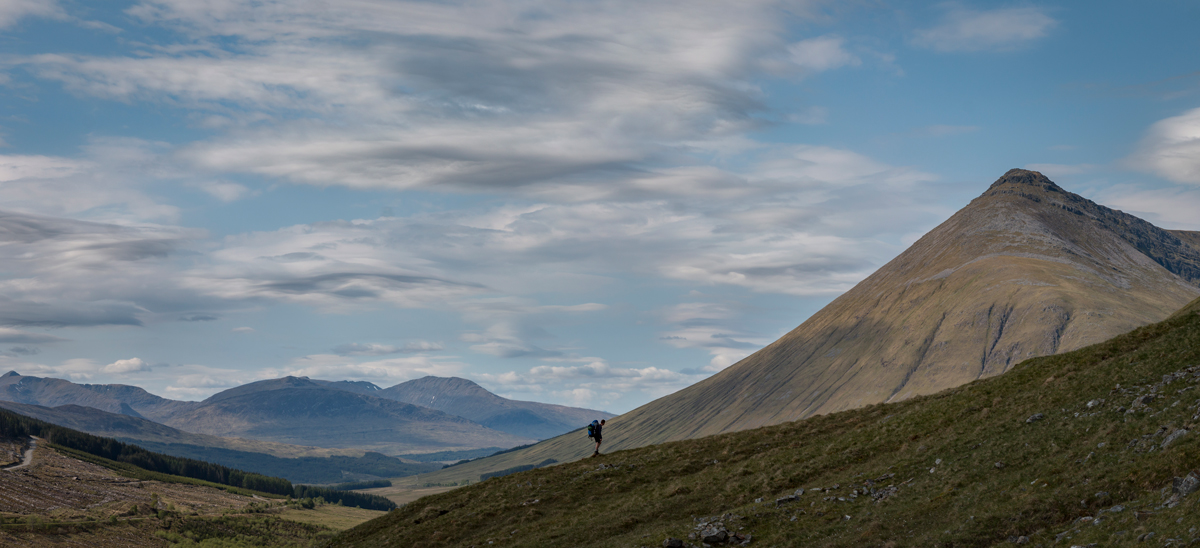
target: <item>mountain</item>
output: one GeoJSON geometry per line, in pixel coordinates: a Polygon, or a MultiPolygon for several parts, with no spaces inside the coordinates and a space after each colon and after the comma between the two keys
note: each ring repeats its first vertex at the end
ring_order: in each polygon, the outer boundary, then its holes
{"type": "MultiPolygon", "coordinates": [[[[1200,250],[1197,233],[1163,230],[1145,221],[1065,191],[1038,172],[1012,169],[975,199],[891,261],[777,341],[705,380],[610,420],[605,443],[613,450],[759,427],[884,402],[896,402],[1000,374],[1027,358],[1074,350],[1164,318],[1200,294],[1200,250]]],[[[585,456],[589,451],[582,434],[571,434],[467,468],[491,471],[552,458],[562,462],[585,456]]]]}
{"type": "Polygon", "coordinates": [[[427,408],[344,390],[301,377],[286,377],[247,384],[215,394],[192,409],[173,415],[167,423],[193,432],[222,436],[234,436],[292,444],[326,447],[366,449],[388,454],[452,448],[509,447],[534,440],[489,429],[458,416],[427,408]]]}
{"type": "Polygon", "coordinates": [[[13,370],[0,376],[0,400],[50,407],[66,405],[76,405],[163,422],[173,414],[196,406],[196,402],[185,402],[159,397],[135,386],[114,384],[106,385],[78,384],[63,379],[23,376],[13,370]]]}
{"type": "MultiPolygon", "coordinates": [[[[265,380],[228,389],[200,402],[183,402],[157,397],[138,387],[122,385],[81,385],[60,379],[30,377],[11,372],[0,377],[0,400],[61,409],[63,405],[74,405],[151,421],[190,433],[227,438],[243,438],[280,444],[375,451],[390,454],[490,447],[509,447],[529,443],[536,439],[486,428],[458,416],[369,394],[380,390],[371,383],[318,381],[295,377],[265,380]]],[[[142,439],[131,422],[122,434],[93,424],[92,432],[132,439],[142,439]]],[[[155,442],[206,445],[195,441],[154,438],[155,442]]],[[[67,424],[87,431],[79,412],[67,424]]],[[[148,432],[159,432],[147,424],[148,432]]],[[[212,446],[246,450],[222,445],[212,446]]]]}
{"type": "Polygon", "coordinates": [[[579,428],[594,420],[611,418],[613,414],[600,411],[534,402],[511,400],[493,394],[472,381],[455,377],[448,378],[428,376],[393,386],[375,393],[380,397],[439,410],[461,416],[493,429],[528,438],[545,439],[579,428]]]}
{"type": "Polygon", "coordinates": [[[683,545],[664,541],[673,537],[693,546],[735,546],[743,541],[721,542],[734,534],[750,537],[749,546],[853,547],[858,546],[1160,546],[1195,545],[1200,504],[1200,471],[1193,469],[1200,442],[1194,426],[1200,415],[1196,400],[1200,374],[1200,306],[1198,299],[1186,313],[1078,351],[1025,361],[1006,373],[931,395],[818,416],[778,425],[633,449],[491,479],[415,501],[331,539],[329,548],[406,546],[419,538],[422,546],[585,546],[601,548],[683,545]]]}
{"type": "Polygon", "coordinates": [[[270,455],[283,458],[342,456],[356,456],[363,452],[345,449],[333,449],[291,445],[239,438],[228,438],[188,432],[142,418],[119,413],[112,413],[93,408],[70,404],[52,408],[48,407],[0,400],[0,408],[53,424],[94,435],[113,438],[136,444],[161,444],[198,446],[270,455]]]}
{"type": "Polygon", "coordinates": [[[1179,237],[1131,215],[1115,211],[1063,190],[1038,172],[1012,169],[980,196],[883,267],[779,340],[706,380],[621,416],[612,429],[629,431],[625,447],[777,424],[814,415],[929,394],[1004,372],[1026,358],[1074,350],[1164,318],[1200,295],[1200,250],[1179,237]]]}

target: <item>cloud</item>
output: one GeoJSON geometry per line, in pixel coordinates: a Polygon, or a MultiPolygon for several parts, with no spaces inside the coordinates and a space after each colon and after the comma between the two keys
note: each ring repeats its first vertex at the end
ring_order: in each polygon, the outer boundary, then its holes
{"type": "Polygon", "coordinates": [[[844,49],[844,39],[836,36],[824,36],[797,42],[788,46],[789,59],[796,65],[809,72],[819,72],[845,66],[857,66],[861,64],[861,60],[844,49]]]}
{"type": "MultiPolygon", "coordinates": [[[[753,0],[732,9],[725,3],[672,1],[653,3],[619,0],[603,3],[551,2],[539,5],[471,1],[455,4],[361,1],[351,10],[329,10],[305,3],[222,1],[197,10],[190,2],[147,1],[128,11],[147,24],[177,32],[190,40],[143,49],[129,56],[43,54],[11,60],[43,80],[56,81],[76,93],[122,101],[154,102],[208,111],[228,132],[181,149],[179,158],[207,171],[252,173],[304,184],[397,189],[437,187],[498,189],[556,181],[588,182],[637,171],[645,165],[759,125],[755,115],[766,108],[756,79],[778,72],[783,59],[810,72],[859,63],[835,35],[789,43],[789,19],[806,17],[806,2],[753,0]]],[[[237,188],[212,187],[221,200],[240,194],[237,188]]]]}
{"type": "Polygon", "coordinates": [[[1200,184],[1200,108],[1195,108],[1177,116],[1164,119],[1157,122],[1148,129],[1137,150],[1127,161],[1132,166],[1154,173],[1177,183],[1200,184]]]}
{"type": "Polygon", "coordinates": [[[181,367],[182,371],[173,373],[164,390],[165,396],[173,399],[192,400],[200,400],[222,390],[236,387],[251,381],[246,372],[230,369],[213,368],[199,365],[187,365],[181,367]]]}
{"type": "Polygon", "coordinates": [[[31,344],[50,344],[67,341],[68,339],[50,335],[37,333],[31,333],[14,329],[0,327],[0,343],[31,344]]]}
{"type": "Polygon", "coordinates": [[[709,352],[712,357],[708,365],[702,368],[682,370],[688,374],[707,374],[716,372],[736,362],[768,343],[773,339],[747,332],[739,327],[740,319],[746,312],[738,304],[699,302],[677,304],[659,312],[664,320],[675,325],[672,329],[663,333],[658,339],[677,348],[698,348],[709,352]]]}
{"type": "Polygon", "coordinates": [[[214,321],[219,319],[219,317],[215,315],[207,314],[191,314],[189,315],[182,316],[178,319],[181,321],[188,322],[201,322],[214,321]]]}
{"type": "Polygon", "coordinates": [[[391,345],[352,343],[340,345],[334,348],[333,352],[340,356],[362,355],[367,356],[375,356],[399,353],[414,353],[440,351],[444,349],[442,344],[424,341],[413,341],[398,347],[391,345]]]}
{"type": "Polygon", "coordinates": [[[61,9],[55,0],[5,0],[0,3],[0,28],[8,28],[24,17],[62,17],[61,9]]]}
{"type": "Polygon", "coordinates": [[[121,374],[150,371],[151,367],[142,360],[135,357],[130,359],[118,360],[103,367],[103,372],[111,374],[121,374]]]}
{"type": "Polygon", "coordinates": [[[256,329],[249,327],[242,326],[244,327],[237,327],[230,330],[235,333],[254,333],[256,329]]]}
{"type": "Polygon", "coordinates": [[[5,265],[6,277],[0,281],[0,325],[49,326],[142,325],[141,316],[155,309],[171,308],[187,297],[179,294],[169,273],[176,271],[171,264],[173,254],[188,247],[201,232],[159,225],[100,223],[0,210],[0,261],[5,265]]]}
{"type": "Polygon", "coordinates": [[[344,379],[365,380],[381,385],[389,385],[426,376],[455,376],[467,368],[466,364],[459,362],[453,357],[411,356],[361,362],[342,356],[327,354],[316,354],[295,359],[286,368],[261,370],[258,374],[261,378],[274,378],[289,375],[315,378],[340,380],[344,379]]]}
{"type": "Polygon", "coordinates": [[[983,11],[972,10],[960,7],[951,7],[935,27],[916,32],[913,43],[918,46],[944,52],[993,50],[1000,51],[1015,49],[1045,36],[1057,25],[1057,21],[1045,14],[1042,9],[1031,7],[1005,8],[983,11]]]}
{"type": "Polygon", "coordinates": [[[77,174],[88,166],[85,162],[63,158],[32,155],[0,155],[0,182],[7,182],[25,179],[40,179],[57,178],[77,174]]]}
{"type": "Polygon", "coordinates": [[[1200,231],[1200,218],[1196,213],[1200,208],[1200,189],[1172,187],[1155,189],[1149,189],[1135,186],[1119,185],[1105,189],[1097,199],[1100,202],[1147,220],[1161,227],[1173,229],[1200,231]]]}
{"type": "Polygon", "coordinates": [[[214,181],[197,184],[198,188],[217,199],[223,202],[234,202],[246,196],[251,193],[250,189],[243,185],[235,183],[214,181]]]}

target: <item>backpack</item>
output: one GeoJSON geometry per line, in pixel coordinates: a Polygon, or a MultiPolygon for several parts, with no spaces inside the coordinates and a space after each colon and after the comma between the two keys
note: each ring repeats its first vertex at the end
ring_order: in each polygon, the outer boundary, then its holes
{"type": "Polygon", "coordinates": [[[596,429],[599,425],[598,421],[594,420],[587,427],[587,434],[588,438],[594,438],[596,429]]]}

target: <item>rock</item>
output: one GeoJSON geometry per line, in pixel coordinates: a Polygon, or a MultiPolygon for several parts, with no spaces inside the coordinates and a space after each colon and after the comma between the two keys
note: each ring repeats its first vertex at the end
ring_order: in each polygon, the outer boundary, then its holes
{"type": "Polygon", "coordinates": [[[1135,398],[1129,408],[1134,409],[1146,406],[1153,402],[1156,396],[1153,394],[1148,394],[1135,398]]]}
{"type": "Polygon", "coordinates": [[[1168,445],[1176,440],[1181,437],[1187,434],[1189,431],[1181,428],[1176,430],[1166,437],[1159,448],[1165,449],[1168,445]]]}
{"type": "Polygon", "coordinates": [[[1087,403],[1086,406],[1090,409],[1095,407],[1104,403],[1104,401],[1100,399],[1095,399],[1097,400],[1092,400],[1087,403]]]}
{"type": "Polygon", "coordinates": [[[723,528],[717,528],[713,527],[701,532],[701,542],[708,544],[717,544],[724,543],[729,537],[728,532],[723,528]]]}
{"type": "Polygon", "coordinates": [[[798,496],[793,494],[776,499],[775,503],[777,508],[778,507],[800,500],[798,496]]]}
{"type": "Polygon", "coordinates": [[[1016,544],[1027,544],[1031,541],[1030,540],[1027,536],[1018,536],[1016,540],[1016,544]]]}
{"type": "Polygon", "coordinates": [[[804,495],[805,491],[805,489],[801,488],[799,489],[797,489],[794,494],[797,496],[800,496],[804,495]]]}
{"type": "Polygon", "coordinates": [[[1172,486],[1172,492],[1180,496],[1186,496],[1200,489],[1200,472],[1194,470],[1183,478],[1174,478],[1172,486]]]}
{"type": "Polygon", "coordinates": [[[1118,513],[1122,512],[1125,508],[1121,505],[1116,505],[1112,507],[1108,510],[1108,511],[1112,513],[1118,513]]]}
{"type": "Polygon", "coordinates": [[[684,548],[684,542],[683,540],[671,537],[663,541],[662,546],[665,548],[684,548]]]}
{"type": "Polygon", "coordinates": [[[1040,413],[1033,414],[1024,422],[1028,423],[1032,423],[1044,419],[1044,414],[1040,413]]]}
{"type": "Polygon", "coordinates": [[[755,503],[762,503],[763,499],[764,498],[759,497],[754,500],[755,503]]]}
{"type": "Polygon", "coordinates": [[[999,462],[999,461],[995,463],[994,466],[997,469],[1001,469],[1005,467],[1005,465],[1003,462],[999,462]]]}

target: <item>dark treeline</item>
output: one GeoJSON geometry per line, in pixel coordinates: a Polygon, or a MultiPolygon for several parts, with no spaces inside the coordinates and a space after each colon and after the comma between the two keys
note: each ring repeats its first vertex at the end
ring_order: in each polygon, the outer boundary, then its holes
{"type": "Polygon", "coordinates": [[[137,446],[80,432],[0,409],[0,437],[17,438],[36,436],[50,443],[117,462],[129,464],[149,471],[200,480],[267,493],[300,498],[322,497],[329,502],[339,501],[348,506],[359,506],[366,509],[389,510],[395,508],[395,504],[383,497],[321,488],[319,493],[313,494],[313,488],[293,485],[286,479],[247,472],[212,463],[155,453],[137,446]]]}
{"type": "Polygon", "coordinates": [[[243,471],[207,462],[155,453],[134,445],[126,444],[110,438],[104,438],[76,431],[6,411],[0,409],[0,435],[10,437],[38,436],[51,443],[114,461],[130,464],[149,471],[185,477],[262,492],[287,496],[292,493],[292,485],[288,480],[243,471]]]}
{"type": "Polygon", "coordinates": [[[329,488],[339,490],[347,491],[352,490],[391,487],[393,483],[389,480],[382,479],[378,480],[371,480],[347,482],[340,483],[328,486],[329,488]]]}
{"type": "Polygon", "coordinates": [[[300,485],[294,487],[294,497],[299,498],[322,498],[326,501],[338,503],[344,506],[356,506],[364,509],[388,511],[396,508],[395,503],[381,496],[338,490],[329,488],[300,485]]]}

